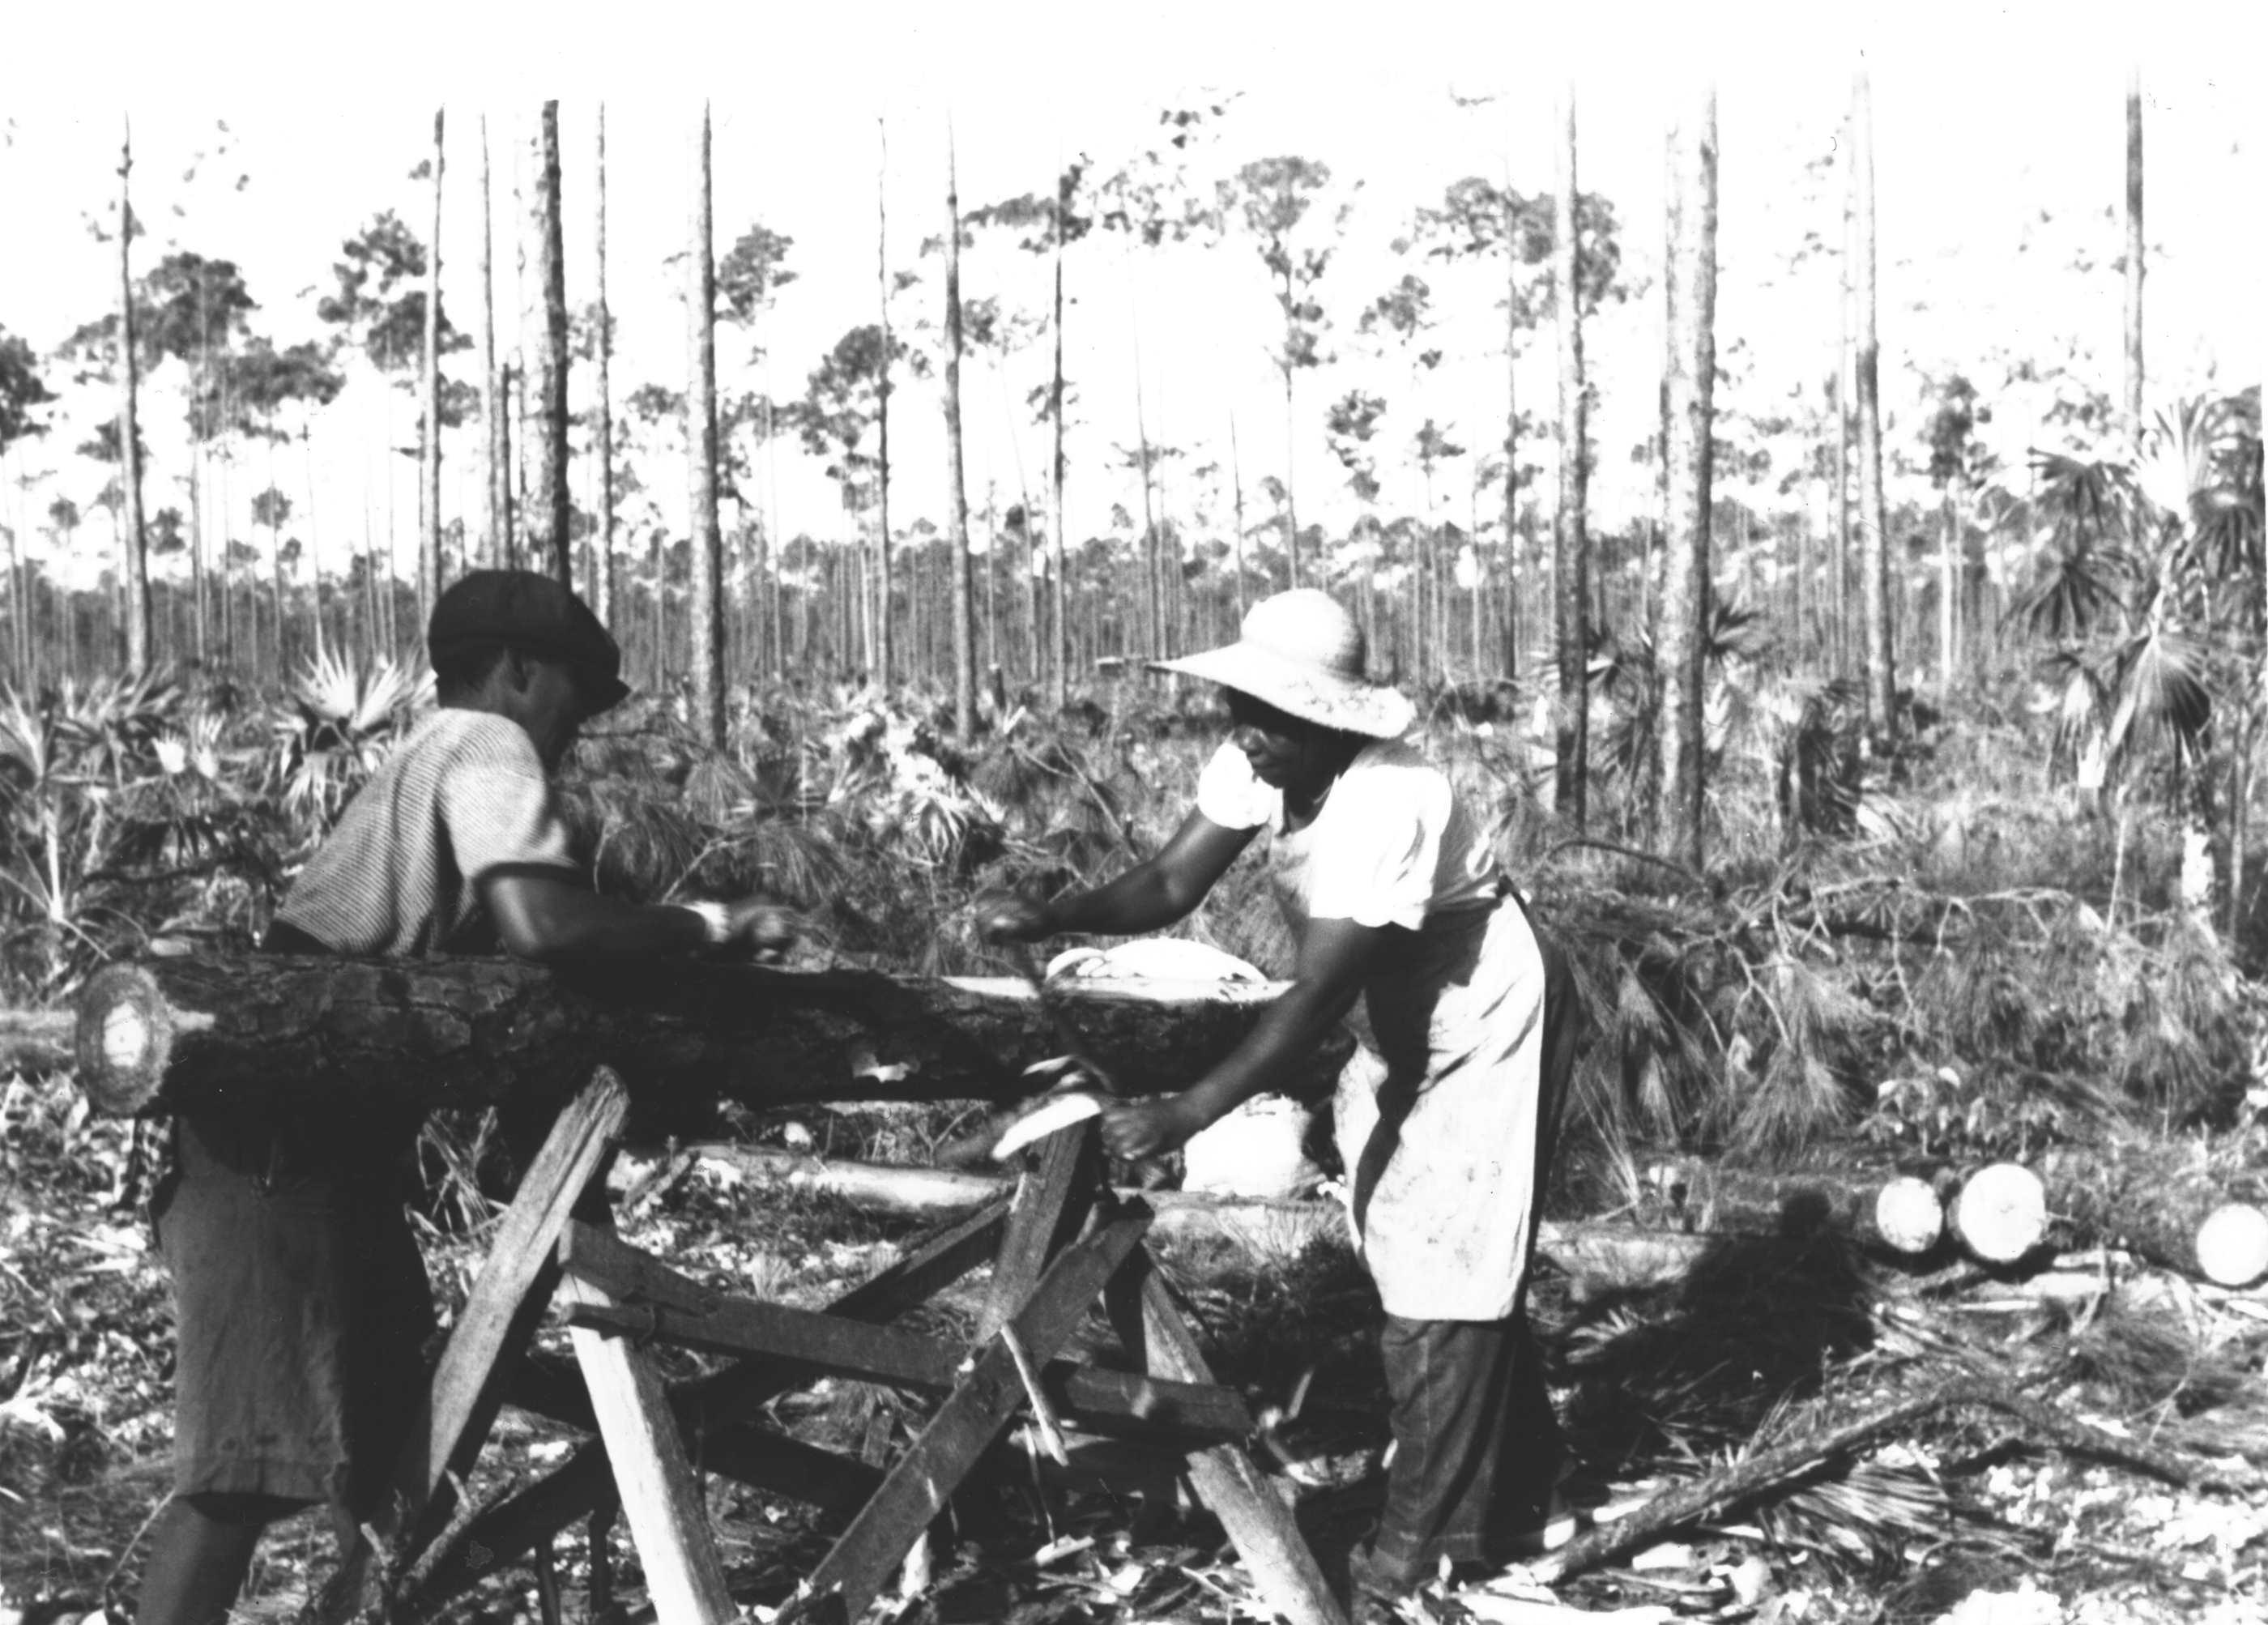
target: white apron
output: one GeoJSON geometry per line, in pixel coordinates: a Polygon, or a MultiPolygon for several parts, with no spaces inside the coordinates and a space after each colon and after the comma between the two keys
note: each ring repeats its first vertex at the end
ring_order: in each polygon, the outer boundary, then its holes
{"type": "MultiPolygon", "coordinates": [[[[1508,897],[1492,905],[1430,917],[1368,982],[1351,1022],[1362,1046],[1342,1079],[1335,1131],[1357,1217],[1358,1246],[1388,1312],[1404,1319],[1486,1321],[1508,1316],[1518,1299],[1539,1194],[1534,1188],[1544,1011],[1544,963],[1522,907],[1508,897]],[[1399,1122],[1377,1139],[1381,1113],[1399,1122]]],[[[1277,902],[1295,939],[1306,935],[1313,824],[1296,833],[1270,828],[1270,875],[1277,902]]]]}

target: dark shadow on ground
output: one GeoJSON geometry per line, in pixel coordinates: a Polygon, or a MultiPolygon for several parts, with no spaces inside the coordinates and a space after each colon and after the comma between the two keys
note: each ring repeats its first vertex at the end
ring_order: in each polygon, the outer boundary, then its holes
{"type": "Polygon", "coordinates": [[[1707,1249],[1684,1280],[1673,1286],[1574,1301],[1563,1293],[1543,1293],[1538,1306],[1543,1342],[1557,1354],[1557,1379],[1575,1388],[1562,1414],[1574,1451],[1593,1474],[1611,1474],[1635,1459],[1668,1447],[1705,1452],[1748,1439],[1776,1407],[1817,1393],[1829,1365],[1865,1350],[1872,1341],[1865,1285],[1853,1242],[1829,1222],[1832,1205],[1823,1195],[1806,1191],[1786,1199],[1777,1233],[1724,1238],[1707,1249]]]}

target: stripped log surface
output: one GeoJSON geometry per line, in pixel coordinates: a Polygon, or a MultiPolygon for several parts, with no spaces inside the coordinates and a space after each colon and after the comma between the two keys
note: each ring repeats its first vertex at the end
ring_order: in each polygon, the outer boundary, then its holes
{"type": "MultiPolygon", "coordinates": [[[[600,1062],[615,1067],[637,1093],[727,1097],[758,1106],[817,1100],[1013,1099],[1034,1092],[1021,1068],[1063,1051],[1049,1008],[1130,1093],[1182,1086],[1235,1046],[1282,984],[1076,982],[1044,996],[1020,978],[914,978],[861,970],[798,971],[688,959],[570,973],[505,959],[362,960],[308,955],[170,958],[107,967],[90,980],[77,1005],[79,1081],[98,1110],[118,1115],[159,1114],[197,1105],[326,1101],[415,1091],[427,1105],[479,1105],[527,1089],[565,1096],[600,1062]]],[[[1321,1088],[1344,1059],[1344,1043],[1318,1054],[1313,1076],[1321,1088]]]]}

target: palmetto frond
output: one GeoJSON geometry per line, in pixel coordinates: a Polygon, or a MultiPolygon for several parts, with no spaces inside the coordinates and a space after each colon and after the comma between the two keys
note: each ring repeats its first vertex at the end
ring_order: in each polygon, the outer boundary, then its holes
{"type": "Polygon", "coordinates": [[[337,817],[349,796],[380,765],[431,698],[431,676],[421,679],[387,659],[364,670],[333,651],[313,660],[293,685],[291,705],[278,708],[273,718],[270,776],[284,786],[286,806],[294,818],[326,826],[337,817]]]}
{"type": "Polygon", "coordinates": [[[2172,417],[2161,416],[2154,457],[2146,466],[2152,498],[2187,521],[2180,534],[2180,559],[2219,598],[2235,597],[2238,618],[2257,626],[2262,607],[2256,585],[2264,568],[2262,446],[2257,392],[2242,396],[2185,402],[2172,417]]]}
{"type": "Polygon", "coordinates": [[[2120,602],[2122,585],[2132,575],[2132,560],[2123,550],[2102,544],[2055,548],[2043,558],[2039,577],[2018,608],[2035,633],[2060,640],[2085,636],[2120,602]]]}
{"type": "Polygon", "coordinates": [[[2117,702],[2107,732],[2107,744],[2113,761],[2130,760],[2134,754],[2171,743],[2191,754],[2201,741],[2213,710],[2206,648],[2154,614],[2139,632],[2118,650],[2111,688],[2117,702]]]}
{"type": "Polygon", "coordinates": [[[58,763],[54,713],[28,702],[22,695],[11,691],[0,697],[0,757],[30,789],[44,783],[58,763]]]}
{"type": "Polygon", "coordinates": [[[2032,456],[2036,492],[2029,504],[2010,504],[2003,511],[2005,518],[2046,529],[2048,544],[2037,583],[2021,602],[2021,612],[2035,631],[2061,640],[2086,636],[2117,603],[2136,570],[2130,545],[2137,533],[2138,502],[2132,475],[2123,465],[2037,452],[2032,456]]]}
{"type": "Polygon", "coordinates": [[[328,651],[317,657],[294,682],[291,694],[298,707],[312,723],[327,724],[349,738],[368,735],[387,726],[401,709],[418,702],[425,688],[410,672],[386,659],[364,671],[338,651],[328,651]]]}
{"type": "Polygon", "coordinates": [[[122,675],[97,679],[82,688],[66,680],[55,707],[57,738],[68,745],[78,770],[119,786],[149,765],[155,739],[169,726],[180,702],[179,690],[154,671],[139,676],[122,675]]]}
{"type": "Polygon", "coordinates": [[[2068,647],[2051,653],[2043,663],[2043,673],[2057,692],[2055,748],[2060,756],[2079,753],[2102,727],[2110,710],[2110,688],[2103,671],[2083,652],[2068,647]]]}

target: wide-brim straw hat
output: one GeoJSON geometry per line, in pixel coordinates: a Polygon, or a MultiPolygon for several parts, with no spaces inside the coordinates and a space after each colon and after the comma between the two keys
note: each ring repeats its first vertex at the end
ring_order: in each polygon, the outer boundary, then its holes
{"type": "Polygon", "coordinates": [[[1322,590],[1297,589],[1271,596],[1250,608],[1241,624],[1240,639],[1234,643],[1185,657],[1150,663],[1153,668],[1195,676],[1242,692],[1295,717],[1370,738],[1395,739],[1409,729],[1416,715],[1411,702],[1398,690],[1368,681],[1364,632],[1346,609],[1322,590]]]}

